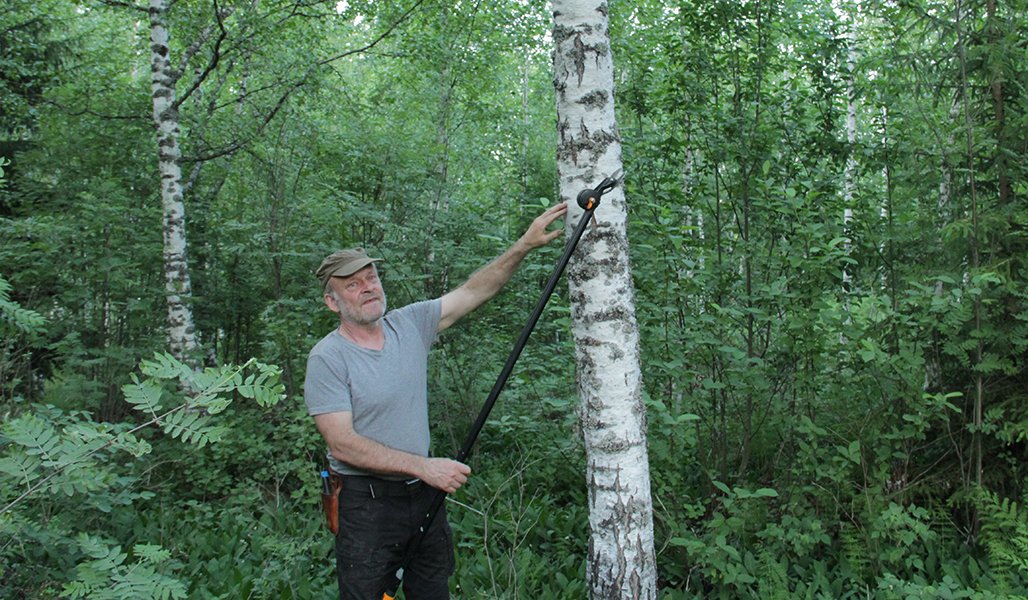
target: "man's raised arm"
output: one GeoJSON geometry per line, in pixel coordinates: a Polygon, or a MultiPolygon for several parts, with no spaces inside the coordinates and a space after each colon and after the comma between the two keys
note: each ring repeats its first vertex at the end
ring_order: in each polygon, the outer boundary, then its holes
{"type": "Polygon", "coordinates": [[[504,253],[476,272],[459,287],[442,296],[441,317],[437,331],[442,331],[473,310],[496,295],[512,276],[526,255],[532,250],[546,244],[561,235],[562,230],[547,231],[549,226],[564,215],[567,209],[566,203],[558,203],[536,217],[523,235],[504,253]]]}

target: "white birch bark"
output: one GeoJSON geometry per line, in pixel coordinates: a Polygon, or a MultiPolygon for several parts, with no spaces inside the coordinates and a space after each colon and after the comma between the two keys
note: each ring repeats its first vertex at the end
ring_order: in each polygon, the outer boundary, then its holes
{"type": "Polygon", "coordinates": [[[166,0],[150,0],[149,15],[151,38],[151,55],[153,118],[157,134],[161,197],[163,213],[164,272],[168,312],[168,335],[170,352],[178,359],[189,362],[197,347],[191,308],[188,303],[191,297],[191,285],[186,254],[185,209],[183,200],[182,177],[180,165],[181,151],[179,145],[180,128],[175,89],[178,78],[171,64],[168,29],[165,24],[166,0]]]}
{"type": "MultiPolygon", "coordinates": [[[[855,197],[857,124],[857,112],[855,78],[855,73],[857,56],[856,39],[856,19],[854,18],[848,37],[849,46],[847,60],[847,114],[846,121],[847,143],[849,152],[846,162],[844,176],[844,201],[843,228],[847,237],[844,246],[847,256],[851,251],[851,242],[848,236],[849,228],[853,218],[853,209],[855,197]]],[[[844,264],[842,273],[843,289],[844,299],[850,290],[850,275],[848,266],[844,264]]]]}
{"type": "MultiPolygon", "coordinates": [[[[586,231],[568,270],[583,434],[586,451],[591,533],[587,569],[591,599],[656,598],[656,577],[650,484],[639,350],[639,333],[635,313],[626,229],[627,215],[623,188],[619,185],[603,197],[595,215],[599,224],[586,231]]],[[[576,201],[579,190],[593,187],[621,168],[622,154],[614,113],[614,86],[606,1],[600,0],[556,0],[552,3],[554,14],[554,70],[559,134],[558,153],[561,198],[569,203],[567,227],[574,228],[583,214],[576,201]]]]}

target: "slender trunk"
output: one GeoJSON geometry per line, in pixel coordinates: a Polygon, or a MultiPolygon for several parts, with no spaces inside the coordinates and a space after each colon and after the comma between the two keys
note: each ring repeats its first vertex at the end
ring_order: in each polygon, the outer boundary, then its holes
{"type": "Polygon", "coordinates": [[[163,212],[164,273],[168,312],[168,337],[170,352],[181,361],[192,363],[198,346],[195,336],[193,317],[189,303],[191,299],[191,285],[187,259],[186,224],[180,163],[181,153],[179,145],[180,128],[175,89],[178,77],[171,65],[168,31],[165,22],[167,7],[165,0],[151,0],[149,10],[151,41],[153,118],[157,133],[157,145],[161,183],[160,188],[163,212]]]}
{"type": "MultiPolygon", "coordinates": [[[[966,67],[966,49],[962,31],[963,3],[959,0],[956,4],[956,29],[958,37],[958,52],[961,79],[960,94],[962,103],[966,141],[966,157],[971,198],[970,267],[972,273],[977,273],[980,265],[979,244],[978,207],[974,166],[974,140],[968,96],[969,85],[966,67]]],[[[981,486],[983,472],[982,437],[984,390],[983,375],[976,371],[973,413],[973,427],[972,460],[974,484],[981,486]]],[[[974,326],[976,334],[975,365],[980,364],[983,358],[984,350],[980,333],[982,326],[982,309],[981,294],[976,294],[974,300],[974,326]]]]}
{"type": "MultiPolygon", "coordinates": [[[[966,50],[962,29],[963,3],[959,0],[956,4],[956,30],[958,38],[957,48],[960,67],[961,84],[960,91],[964,122],[967,167],[971,200],[970,211],[971,220],[970,243],[970,268],[972,273],[977,273],[980,265],[979,244],[978,207],[974,166],[974,138],[968,96],[969,85],[966,67],[966,50]]],[[[981,373],[976,373],[973,413],[973,427],[972,459],[974,483],[980,487],[982,480],[982,437],[984,385],[981,373]]],[[[976,334],[980,334],[982,325],[982,310],[981,295],[977,294],[974,300],[974,326],[976,334]]],[[[984,350],[980,335],[976,335],[975,364],[981,364],[984,350]]]]}
{"type": "MultiPolygon", "coordinates": [[[[953,169],[947,156],[948,152],[944,152],[941,158],[940,170],[941,169],[936,208],[938,217],[936,228],[938,232],[936,242],[938,255],[942,256],[946,243],[942,233],[951,218],[952,206],[953,169]]],[[[935,330],[932,334],[932,342],[930,348],[930,352],[926,353],[925,364],[924,392],[940,391],[943,387],[941,358],[943,343],[939,331],[935,330]]],[[[960,109],[959,104],[955,98],[949,112],[949,118],[953,121],[958,120],[960,109]]],[[[935,282],[934,289],[934,295],[941,299],[945,292],[945,283],[940,279],[935,282]]],[[[952,134],[948,134],[943,148],[956,148],[956,142],[952,134]]]]}
{"type": "MultiPolygon", "coordinates": [[[[579,390],[587,464],[591,532],[587,573],[592,599],[656,599],[656,576],[650,483],[639,348],[639,328],[636,320],[627,239],[627,210],[621,185],[604,197],[596,214],[598,222],[585,234],[569,273],[579,390]]],[[[558,0],[554,2],[554,75],[559,133],[558,156],[561,198],[569,202],[568,225],[573,227],[581,213],[575,201],[580,190],[593,187],[622,167],[620,139],[614,115],[614,86],[606,1],[600,0],[558,0]]]]}
{"type": "MultiPolygon", "coordinates": [[[[1013,196],[1012,184],[1007,167],[1007,155],[1004,149],[1006,143],[1005,118],[1005,107],[1003,81],[998,69],[989,69],[990,75],[989,87],[993,103],[993,115],[995,122],[995,165],[997,176],[1000,206],[1006,206],[1013,196]]],[[[986,4],[986,23],[988,43],[993,46],[999,42],[1000,33],[996,18],[996,0],[988,0],[986,4]]],[[[990,51],[985,56],[992,56],[990,51]]]]}
{"type": "MultiPolygon", "coordinates": [[[[853,208],[855,200],[856,174],[857,109],[856,102],[855,75],[857,53],[856,44],[856,21],[855,19],[849,34],[849,44],[847,60],[847,116],[846,121],[847,143],[847,155],[844,178],[844,194],[843,226],[845,238],[845,253],[850,254],[852,245],[848,235],[853,216],[853,208]]],[[[848,265],[844,265],[842,274],[843,292],[844,302],[849,302],[845,299],[847,293],[851,286],[850,275],[848,265]]]]}
{"type": "MultiPolygon", "coordinates": [[[[429,211],[429,219],[425,241],[424,289],[428,296],[432,297],[442,294],[448,287],[448,268],[445,267],[437,280],[434,276],[437,258],[432,242],[437,225],[445,216],[449,208],[449,182],[450,130],[454,99],[453,92],[456,83],[452,71],[452,51],[448,50],[442,58],[443,62],[438,73],[439,87],[439,96],[437,100],[437,115],[435,123],[435,146],[437,154],[434,158],[433,181],[434,192],[431,197],[429,211]]],[[[448,14],[444,11],[442,18],[448,22],[448,14]]]]}
{"type": "MultiPolygon", "coordinates": [[[[521,175],[522,195],[527,200],[529,193],[529,138],[530,124],[529,101],[531,65],[531,55],[526,53],[523,64],[521,109],[522,113],[522,135],[521,144],[522,148],[521,165],[521,175]]],[[[520,217],[520,213],[516,216],[520,217]]]]}
{"type": "MultiPolygon", "coordinates": [[[[703,272],[705,268],[705,249],[704,244],[705,238],[703,213],[701,207],[685,206],[685,218],[687,229],[696,240],[695,246],[698,250],[695,264],[695,268],[687,268],[684,273],[685,279],[692,279],[696,272],[703,272]]],[[[692,181],[695,175],[696,151],[688,141],[682,169],[682,189],[683,197],[687,199],[692,198],[692,181]]],[[[697,306],[697,310],[703,311],[704,305],[701,301],[697,306]]]]}

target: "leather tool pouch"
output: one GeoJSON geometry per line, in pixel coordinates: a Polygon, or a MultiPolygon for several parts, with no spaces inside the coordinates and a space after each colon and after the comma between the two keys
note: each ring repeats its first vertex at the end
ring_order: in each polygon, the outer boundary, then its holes
{"type": "Polygon", "coordinates": [[[322,505],[326,520],[326,525],[329,531],[334,535],[338,533],[339,519],[339,494],[342,487],[342,478],[334,473],[330,472],[327,489],[322,489],[322,505]]]}

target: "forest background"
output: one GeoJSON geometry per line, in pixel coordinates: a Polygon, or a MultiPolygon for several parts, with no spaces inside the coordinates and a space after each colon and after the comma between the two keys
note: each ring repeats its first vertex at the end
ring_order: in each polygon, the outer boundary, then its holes
{"type": "MultiPolygon", "coordinates": [[[[131,1],[7,0],[0,11],[0,419],[0,598],[328,598],[335,594],[331,545],[318,507],[323,448],[301,401],[306,351],[334,325],[311,273],[323,256],[338,247],[361,244],[386,258],[382,272],[392,307],[440,295],[505,248],[543,207],[557,200],[554,95],[547,5],[536,0],[368,2],[178,0],[165,6],[176,83],[191,296],[198,352],[189,362],[169,354],[158,145],[153,126],[149,14],[131,1]]],[[[1025,0],[858,2],[612,0],[609,5],[637,313],[641,329],[660,598],[1028,598],[1028,369],[1026,37],[1025,0]]],[[[583,598],[588,514],[566,289],[553,298],[470,460],[476,475],[449,503],[458,550],[457,598],[583,598]]],[[[431,378],[436,453],[455,452],[560,252],[556,244],[533,254],[501,296],[444,335],[434,351],[431,378]]]]}

